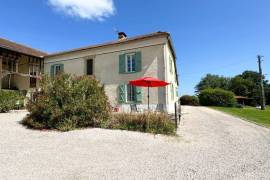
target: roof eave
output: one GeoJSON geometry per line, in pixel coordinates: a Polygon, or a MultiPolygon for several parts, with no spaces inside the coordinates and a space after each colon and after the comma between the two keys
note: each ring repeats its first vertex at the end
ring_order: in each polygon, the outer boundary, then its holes
{"type": "Polygon", "coordinates": [[[167,33],[167,35],[169,46],[171,50],[174,57],[173,60],[174,58],[175,68],[175,72],[177,83],[178,86],[179,84],[178,74],[177,67],[177,62],[176,64],[177,57],[175,51],[174,44],[173,46],[173,41],[171,37],[170,33],[167,33]]]}
{"type": "Polygon", "coordinates": [[[159,32],[151,34],[141,37],[128,38],[124,40],[115,41],[102,44],[98,45],[90,46],[76,49],[60,52],[46,55],[45,58],[48,57],[52,57],[56,56],[63,55],[76,52],[84,51],[86,50],[99,48],[104,47],[116,45],[125,43],[129,43],[135,41],[137,41],[143,39],[155,37],[160,36],[169,35],[169,33],[165,32],[159,32]]]}

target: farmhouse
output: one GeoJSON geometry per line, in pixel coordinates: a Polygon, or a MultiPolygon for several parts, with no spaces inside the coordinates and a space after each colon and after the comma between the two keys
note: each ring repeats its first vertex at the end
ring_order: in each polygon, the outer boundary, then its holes
{"type": "Polygon", "coordinates": [[[48,54],[38,50],[4,39],[0,38],[0,89],[4,89],[23,90],[27,91],[28,90],[35,89],[38,85],[38,76],[43,72],[44,56],[48,54]]]}
{"type": "MultiPolygon", "coordinates": [[[[112,106],[120,109],[126,111],[130,109],[130,104],[135,104],[143,109],[147,108],[147,89],[130,86],[129,81],[142,77],[149,76],[161,79],[171,83],[166,87],[150,89],[150,107],[153,109],[159,108],[169,112],[174,112],[174,104],[178,99],[178,80],[176,64],[176,55],[173,46],[170,34],[166,32],[158,32],[129,38],[124,32],[120,32],[117,39],[115,41],[97,45],[80,48],[67,51],[50,54],[31,49],[32,54],[19,51],[20,49],[11,49],[14,55],[8,56],[3,52],[1,57],[6,63],[2,71],[2,88],[10,88],[14,87],[20,90],[29,89],[37,86],[38,82],[36,74],[44,73],[53,76],[60,72],[78,75],[85,75],[94,76],[100,81],[103,86],[112,106]],[[3,75],[8,70],[13,76],[7,86],[7,77],[3,75]],[[26,60],[20,64],[18,60],[26,55],[26,60]],[[23,78],[13,78],[22,74],[19,73],[24,73],[23,78]],[[6,64],[12,64],[7,69],[6,64]],[[34,78],[36,85],[34,87],[34,78]],[[10,60],[8,57],[12,57],[10,60]]],[[[3,47],[4,51],[8,48],[3,47]]]]}

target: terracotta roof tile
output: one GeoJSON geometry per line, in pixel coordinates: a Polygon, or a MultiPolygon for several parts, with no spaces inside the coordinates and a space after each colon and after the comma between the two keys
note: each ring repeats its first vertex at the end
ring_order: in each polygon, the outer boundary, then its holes
{"type": "Polygon", "coordinates": [[[142,35],[133,37],[127,37],[126,39],[118,40],[110,42],[100,44],[96,45],[88,46],[80,48],[73,49],[65,51],[53,53],[48,55],[47,57],[60,55],[73,52],[84,50],[96,48],[112,45],[115,45],[129,42],[143,39],[153,37],[164,35],[170,36],[170,34],[166,32],[162,32],[158,31],[160,32],[149,33],[151,34],[142,35]]]}
{"type": "Polygon", "coordinates": [[[27,55],[29,55],[37,57],[42,57],[46,55],[47,55],[47,53],[31,48],[24,45],[19,44],[2,38],[0,38],[0,48],[2,48],[17,52],[27,55]]]}

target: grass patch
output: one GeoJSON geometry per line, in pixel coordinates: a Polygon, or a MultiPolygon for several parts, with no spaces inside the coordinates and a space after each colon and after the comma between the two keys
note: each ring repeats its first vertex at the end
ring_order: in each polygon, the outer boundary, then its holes
{"type": "Polygon", "coordinates": [[[236,108],[224,107],[210,107],[212,108],[232,115],[245,119],[256,123],[267,127],[270,127],[270,107],[268,106],[265,111],[260,110],[253,107],[236,108]]]}
{"type": "Polygon", "coordinates": [[[125,113],[113,114],[110,120],[106,122],[107,123],[103,125],[103,128],[112,129],[117,129],[133,131],[137,131],[141,132],[157,134],[176,135],[176,128],[174,123],[170,118],[168,114],[164,113],[156,113],[152,112],[150,113],[141,113],[137,114],[125,113]]]}
{"type": "Polygon", "coordinates": [[[23,108],[23,102],[24,98],[23,94],[19,91],[13,90],[1,90],[0,88],[0,113],[5,113],[9,111],[14,109],[18,109],[23,108]]]}

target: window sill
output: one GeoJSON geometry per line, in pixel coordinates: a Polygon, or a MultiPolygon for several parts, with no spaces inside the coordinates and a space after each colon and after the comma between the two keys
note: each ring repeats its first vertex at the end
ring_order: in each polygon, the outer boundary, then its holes
{"type": "Polygon", "coordinates": [[[122,74],[134,74],[139,72],[125,72],[123,73],[119,73],[122,74]]]}

